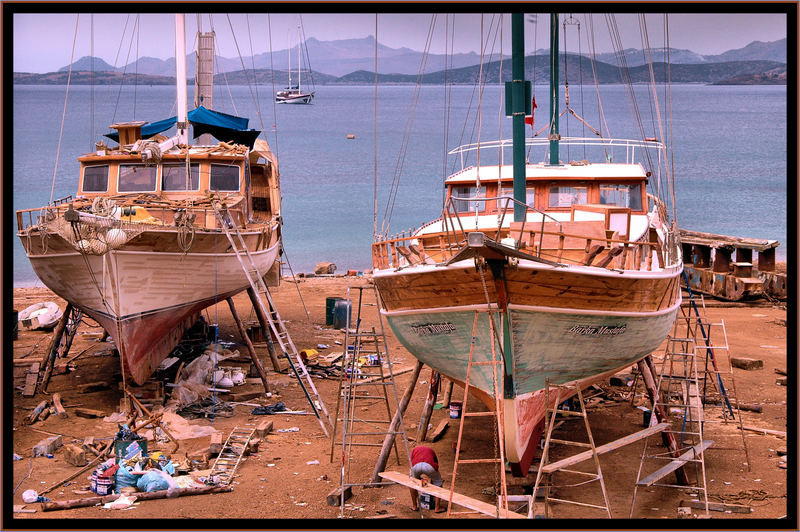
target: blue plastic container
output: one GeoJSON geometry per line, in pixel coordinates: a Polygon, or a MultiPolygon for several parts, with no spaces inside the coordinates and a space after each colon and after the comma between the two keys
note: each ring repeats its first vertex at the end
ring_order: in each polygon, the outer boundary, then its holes
{"type": "Polygon", "coordinates": [[[352,312],[352,305],[350,301],[344,300],[340,300],[335,302],[333,320],[333,327],[336,329],[343,329],[347,327],[348,323],[352,323],[350,319],[352,312]]]}

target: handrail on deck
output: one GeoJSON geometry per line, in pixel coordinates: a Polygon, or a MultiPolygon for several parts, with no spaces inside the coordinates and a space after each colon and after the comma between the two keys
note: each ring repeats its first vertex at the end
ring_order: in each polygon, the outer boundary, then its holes
{"type": "Polygon", "coordinates": [[[443,229],[439,232],[423,234],[419,231],[409,236],[394,237],[376,241],[372,246],[373,264],[375,268],[385,269],[406,266],[400,263],[401,256],[405,258],[409,266],[416,263],[431,259],[431,255],[437,258],[436,264],[443,265],[466,245],[468,231],[463,226],[460,215],[472,213],[455,211],[454,201],[498,201],[505,200],[505,206],[500,212],[496,232],[485,236],[499,244],[505,238],[518,231],[520,235],[519,240],[515,239],[515,246],[519,247],[524,234],[526,222],[534,226],[529,232],[538,234],[538,244],[525,251],[536,258],[542,258],[544,235],[550,235],[559,237],[558,261],[562,263],[585,263],[562,257],[565,238],[587,239],[587,251],[592,240],[603,241],[608,248],[622,248],[623,262],[626,258],[630,248],[634,250],[633,266],[637,269],[642,268],[642,260],[646,257],[644,267],[649,271],[652,266],[652,250],[656,249],[658,262],[664,264],[663,250],[660,242],[647,240],[632,241],[612,238],[608,235],[604,238],[578,234],[564,233],[561,222],[550,215],[507,196],[493,197],[478,197],[460,198],[451,196],[446,203],[441,220],[443,229]],[[526,210],[521,226],[512,228],[510,222],[507,228],[502,226],[506,215],[513,210],[513,204],[523,205],[526,210]],[[557,224],[557,231],[545,231],[545,223],[548,219],[557,224]],[[541,221],[527,221],[528,211],[541,215],[541,221]],[[423,246],[423,240],[438,240],[438,244],[423,246]]]}

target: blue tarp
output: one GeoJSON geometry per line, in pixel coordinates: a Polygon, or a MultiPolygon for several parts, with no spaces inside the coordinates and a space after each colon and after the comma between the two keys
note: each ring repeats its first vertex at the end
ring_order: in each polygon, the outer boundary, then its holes
{"type": "MultiPolygon", "coordinates": [[[[231,141],[249,146],[252,150],[255,141],[261,131],[248,128],[249,119],[214,111],[201,106],[189,112],[187,116],[188,120],[193,126],[193,137],[196,138],[205,133],[209,133],[219,140],[226,142],[231,141]]],[[[164,131],[174,126],[177,121],[177,116],[144,125],[141,131],[142,137],[146,138],[164,131]]],[[[119,142],[119,132],[112,132],[104,135],[112,140],[119,142]]]]}

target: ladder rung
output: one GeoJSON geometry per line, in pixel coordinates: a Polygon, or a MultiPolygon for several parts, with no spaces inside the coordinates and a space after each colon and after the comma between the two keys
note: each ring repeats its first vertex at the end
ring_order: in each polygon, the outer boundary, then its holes
{"type": "Polygon", "coordinates": [[[466,412],[462,413],[462,416],[467,417],[473,417],[490,416],[494,416],[494,412],[488,411],[483,411],[479,412],[466,412]]]}
{"type": "Polygon", "coordinates": [[[467,459],[463,460],[459,459],[457,462],[460,464],[477,463],[500,463],[502,459],[496,458],[492,458],[494,459],[467,459]]]}

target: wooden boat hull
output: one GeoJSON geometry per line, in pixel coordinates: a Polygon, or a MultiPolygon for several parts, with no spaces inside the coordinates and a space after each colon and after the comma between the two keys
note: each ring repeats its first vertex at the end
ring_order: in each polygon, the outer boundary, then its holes
{"type": "MultiPolygon", "coordinates": [[[[194,323],[200,311],[249,287],[249,283],[236,254],[229,252],[192,253],[134,250],[120,248],[101,255],[83,255],[77,252],[64,252],[28,255],[35,273],[48,288],[98,321],[112,336],[123,359],[125,369],[138,384],[142,384],[179,341],[184,331],[194,323]]],[[[275,242],[271,247],[250,253],[260,272],[266,273],[274,265],[281,243],[275,242]]]]}
{"type": "MultiPolygon", "coordinates": [[[[521,260],[517,268],[505,268],[505,283],[497,283],[487,270],[482,281],[473,263],[444,267],[424,266],[398,271],[375,272],[374,279],[385,305],[382,312],[399,341],[417,358],[442,374],[460,383],[465,382],[476,310],[478,314],[473,361],[492,361],[492,343],[488,308],[503,341],[495,340],[496,358],[505,353],[506,376],[498,375],[504,392],[505,440],[506,455],[517,473],[526,472],[537,443],[545,413],[544,392],[545,383],[587,386],[636,362],[659,347],[668,333],[680,306],[679,268],[666,272],[617,272],[585,267],[568,268],[529,264],[521,260]],[[498,292],[506,298],[504,312],[498,304],[498,292]]],[[[487,366],[473,366],[470,375],[470,391],[490,408],[494,408],[492,370],[487,366]]]]}

